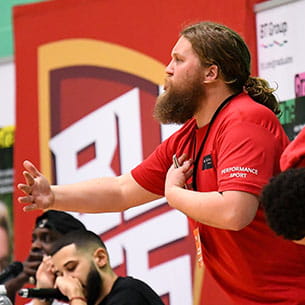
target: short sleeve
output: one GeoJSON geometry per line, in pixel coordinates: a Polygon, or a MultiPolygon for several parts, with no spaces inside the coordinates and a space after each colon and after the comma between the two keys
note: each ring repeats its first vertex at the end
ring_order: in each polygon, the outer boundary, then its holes
{"type": "Polygon", "coordinates": [[[131,171],[133,178],[144,188],[153,193],[163,196],[164,194],[164,187],[166,175],[167,171],[171,164],[171,159],[172,151],[169,146],[168,141],[164,141],[166,142],[161,143],[151,155],[147,157],[144,161],[131,171]]]}
{"type": "Polygon", "coordinates": [[[301,131],[293,141],[286,148],[281,156],[280,162],[280,166],[282,171],[286,170],[290,168],[301,167],[305,167],[305,129],[304,127],[301,131]]]}
{"type": "Polygon", "coordinates": [[[217,163],[217,171],[219,191],[234,190],[249,192],[258,195],[262,188],[279,168],[279,161],[282,145],[279,139],[265,127],[249,122],[240,122],[227,128],[224,133],[220,136],[216,145],[218,158],[217,163]]]}

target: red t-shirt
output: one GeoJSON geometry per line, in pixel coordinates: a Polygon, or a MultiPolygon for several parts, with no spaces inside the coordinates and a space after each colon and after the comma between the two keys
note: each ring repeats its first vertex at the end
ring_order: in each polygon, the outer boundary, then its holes
{"type": "Polygon", "coordinates": [[[284,171],[290,168],[296,168],[305,167],[305,128],[303,128],[294,140],[287,146],[282,155],[280,161],[281,170],[284,171]]]}
{"type": "MultiPolygon", "coordinates": [[[[261,206],[254,220],[246,227],[239,231],[224,230],[197,223],[190,219],[192,224],[199,227],[203,249],[203,256],[206,267],[217,282],[236,304],[246,305],[255,304],[305,304],[305,247],[293,243],[276,236],[266,224],[261,206]]],[[[212,125],[199,159],[197,173],[197,189],[201,192],[216,191],[220,192],[232,190],[243,191],[259,195],[263,185],[267,183],[271,177],[279,172],[279,157],[289,141],[277,118],[268,108],[255,102],[247,95],[242,93],[230,101],[220,112],[212,125]]],[[[202,141],[205,136],[208,126],[197,129],[195,120],[190,120],[175,133],[161,144],[157,148],[151,155],[132,171],[132,175],[141,186],[154,193],[164,196],[164,183],[167,171],[171,165],[173,153],[179,157],[182,153],[186,153],[191,158],[195,159],[202,141]]]]}

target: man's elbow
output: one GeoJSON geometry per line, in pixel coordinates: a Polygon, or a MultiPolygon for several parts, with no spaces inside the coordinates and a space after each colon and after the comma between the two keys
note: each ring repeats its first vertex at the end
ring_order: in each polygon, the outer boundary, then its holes
{"type": "Polygon", "coordinates": [[[250,214],[246,215],[242,214],[241,216],[239,213],[234,213],[230,215],[227,220],[228,228],[230,230],[235,231],[239,231],[243,229],[250,224],[253,220],[255,216],[255,215],[250,214]]]}

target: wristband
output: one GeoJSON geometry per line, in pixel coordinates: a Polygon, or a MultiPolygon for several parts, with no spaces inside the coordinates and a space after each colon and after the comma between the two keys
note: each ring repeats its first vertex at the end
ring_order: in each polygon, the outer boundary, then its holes
{"type": "Polygon", "coordinates": [[[86,298],[79,296],[75,296],[77,297],[71,297],[73,298],[69,299],[69,303],[71,304],[73,300],[79,299],[80,300],[86,303],[87,303],[87,302],[86,298]]]}

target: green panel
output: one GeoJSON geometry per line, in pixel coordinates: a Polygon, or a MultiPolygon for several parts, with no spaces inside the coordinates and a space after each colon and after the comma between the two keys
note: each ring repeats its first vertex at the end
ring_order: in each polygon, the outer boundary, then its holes
{"type": "Polygon", "coordinates": [[[291,100],[284,101],[280,103],[281,114],[279,118],[282,125],[289,124],[295,121],[295,99],[291,99],[291,100]]]}
{"type": "Polygon", "coordinates": [[[301,129],[303,129],[305,125],[305,96],[301,97],[297,97],[297,98],[281,102],[280,105],[282,113],[280,117],[280,121],[284,128],[290,140],[294,139],[301,129]]]}
{"type": "Polygon", "coordinates": [[[42,2],[42,0],[0,0],[0,58],[13,56],[13,44],[12,21],[12,8],[13,6],[22,4],[38,2],[42,2]]]}

